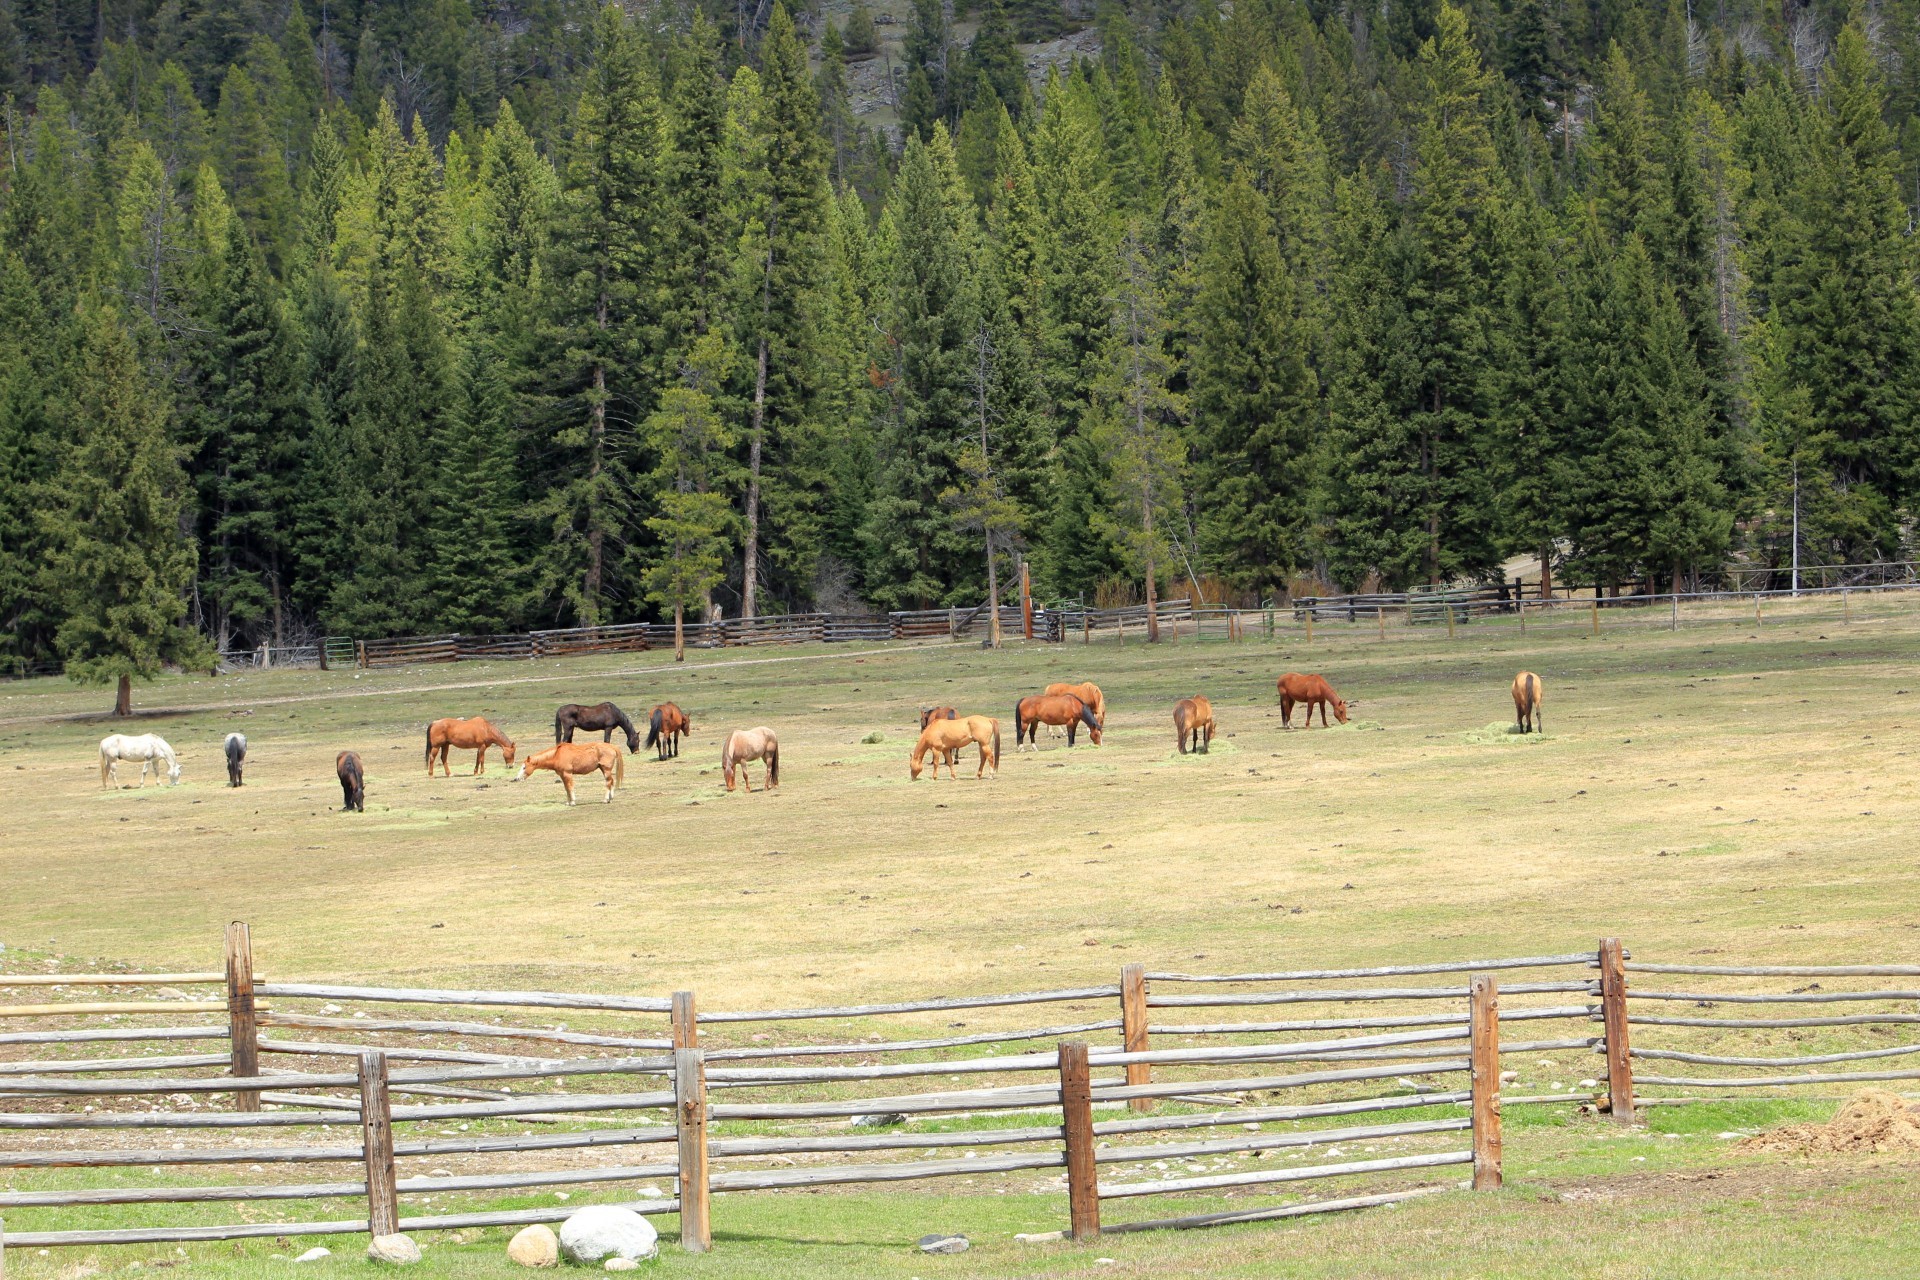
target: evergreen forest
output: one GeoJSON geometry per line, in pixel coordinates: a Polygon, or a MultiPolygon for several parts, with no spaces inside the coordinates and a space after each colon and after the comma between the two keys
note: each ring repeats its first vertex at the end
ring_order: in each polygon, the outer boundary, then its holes
{"type": "Polygon", "coordinates": [[[648,619],[979,603],[1024,558],[1040,597],[1115,600],[1202,583],[1225,599],[1497,579],[1514,557],[1540,557],[1556,580],[1675,589],[1713,582],[1736,559],[1825,564],[1902,559],[1920,491],[1920,313],[1913,228],[1920,192],[1920,2],[1621,0],[999,0],[631,0],[0,0],[0,664],[101,680],[208,662],[209,651],[339,634],[479,633],[648,619]]]}

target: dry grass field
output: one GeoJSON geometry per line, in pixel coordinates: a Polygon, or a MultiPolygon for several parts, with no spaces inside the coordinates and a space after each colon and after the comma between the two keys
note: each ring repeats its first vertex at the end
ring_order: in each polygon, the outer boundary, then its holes
{"type": "MultiPolygon", "coordinates": [[[[251,920],[258,966],[275,978],[660,993],[694,987],[704,1008],[821,1004],[1114,981],[1121,963],[1214,972],[1573,951],[1617,933],[1640,955],[1736,962],[1920,961],[1920,879],[1910,834],[1920,810],[1909,699],[1920,705],[1920,610],[1891,596],[1842,620],[1837,603],[1686,619],[1676,633],[1605,616],[1597,639],[1581,618],[1521,636],[1508,622],[1377,635],[1369,628],[1225,643],[788,650],[459,666],[362,673],[274,672],[162,681],[135,694],[185,764],[182,786],[103,791],[95,761],[107,695],[46,680],[0,690],[0,941],[10,950],[163,969],[215,968],[224,921],[251,920]],[[549,742],[555,704],[612,698],[637,716],[666,698],[688,708],[696,730],[677,762],[636,755],[611,806],[589,785],[570,811],[550,774],[516,785],[496,760],[485,776],[425,777],[423,724],[437,715],[488,715],[530,749],[549,742]],[[1002,718],[1006,745],[999,778],[908,781],[917,707],[939,702],[1002,718]],[[1012,749],[1013,700],[1057,678],[1101,682],[1111,705],[1106,744],[1012,749]],[[780,790],[727,795],[717,763],[723,731],[762,723],[781,733],[780,790]],[[1273,680],[1286,670],[1321,671],[1357,706],[1345,727],[1283,730],[1273,680]],[[1222,726],[1208,757],[1175,754],[1170,705],[1195,691],[1211,697],[1222,726]],[[1508,681],[1523,666],[1545,678],[1545,734],[1514,736],[1508,681]],[[368,812],[342,815],[331,760],[349,746],[367,760],[368,812]],[[236,727],[252,739],[245,789],[227,790],[219,742],[236,727]]],[[[714,1275],[1068,1275],[1530,1276],[1897,1275],[1920,1235],[1902,1163],[1764,1162],[1732,1156],[1716,1131],[1766,1121],[1759,1103],[1658,1111],[1652,1129],[1623,1137],[1561,1115],[1512,1124],[1508,1191],[1466,1217],[1458,1196],[1344,1219],[1019,1250],[1010,1233],[1058,1225],[1058,1200],[977,1189],[724,1199],[710,1258],[668,1257],[668,1269],[714,1275]],[[923,1258],[897,1247],[902,1203],[909,1223],[961,1224],[996,1243],[955,1259],[923,1258]]],[[[495,1232],[431,1249],[428,1275],[503,1275],[495,1232]]],[[[7,1260],[23,1275],[65,1276],[173,1253],[148,1249],[7,1260]]],[[[267,1248],[204,1246],[179,1259],[201,1275],[259,1275],[267,1248]]]]}

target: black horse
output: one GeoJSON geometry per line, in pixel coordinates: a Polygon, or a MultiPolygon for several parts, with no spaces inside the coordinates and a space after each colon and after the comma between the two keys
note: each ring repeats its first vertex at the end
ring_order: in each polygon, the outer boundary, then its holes
{"type": "Polygon", "coordinates": [[[591,731],[604,729],[603,742],[610,742],[613,730],[617,728],[625,733],[630,754],[640,750],[639,735],[628,715],[610,701],[590,707],[578,704],[566,704],[557,709],[554,722],[556,743],[571,742],[575,728],[591,731]]]}
{"type": "Polygon", "coordinates": [[[364,776],[361,758],[357,752],[343,751],[337,757],[336,764],[337,774],[343,789],[343,803],[342,812],[364,812],[364,776]]]}

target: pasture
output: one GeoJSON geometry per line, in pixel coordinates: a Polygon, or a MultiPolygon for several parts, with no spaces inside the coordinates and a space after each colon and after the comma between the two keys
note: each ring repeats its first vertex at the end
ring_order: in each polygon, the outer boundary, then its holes
{"type": "MultiPolygon", "coordinates": [[[[1920,698],[1920,617],[1892,599],[1869,615],[1772,618],[1594,636],[1476,624],[1457,636],[1285,635],[1273,642],[805,650],[594,659],[164,681],[138,692],[137,705],[177,709],[137,720],[180,753],[181,786],[102,791],[96,767],[102,693],[41,680],[0,691],[0,800],[7,812],[0,933],[8,953],[125,960],[146,968],[206,968],[227,919],[251,920],[260,969],[279,978],[654,993],[690,986],[716,1006],[804,1005],[1112,981],[1122,963],[1216,971],[1542,953],[1588,947],[1604,932],[1661,955],[1813,962],[1920,955],[1920,874],[1906,852],[1917,808],[1908,700],[1920,698]],[[632,756],[614,803],[569,807],[551,774],[515,784],[495,756],[485,776],[426,777],[424,725],[440,715],[483,715],[529,751],[550,744],[555,705],[607,699],[636,717],[671,698],[694,724],[679,760],[632,756]],[[942,703],[1003,721],[1000,776],[951,780],[907,776],[919,708],[942,703]],[[1098,681],[1109,700],[1104,746],[1013,748],[1013,701],[1058,679],[1098,681]],[[727,795],[718,759],[724,733],[760,723],[780,732],[780,789],[727,795]],[[1322,672],[1354,707],[1344,727],[1282,730],[1274,679],[1286,670],[1322,672]],[[1172,704],[1194,693],[1210,697],[1219,726],[1209,755],[1177,754],[1172,704]],[[1545,679],[1544,734],[1513,735],[1509,680],[1523,666],[1545,679]],[[343,815],[332,760],[350,747],[366,760],[367,812],[343,815]],[[221,738],[238,728],[250,738],[245,789],[226,788],[221,738]]],[[[1766,1103],[1655,1111],[1651,1130],[1618,1137],[1557,1110],[1512,1122],[1508,1192],[1468,1222],[1451,1198],[1353,1218],[1020,1250],[1006,1240],[1040,1204],[1024,1185],[725,1201],[712,1257],[666,1262],[715,1274],[1587,1275],[1831,1274],[1844,1235],[1849,1274],[1874,1275],[1881,1250],[1912,1249],[1920,1223],[1885,1160],[1840,1169],[1730,1156],[1717,1131],[1768,1122],[1766,1103]],[[954,1259],[899,1252],[921,1221],[994,1243],[954,1259]],[[753,1234],[822,1245],[755,1245],[753,1234]]],[[[500,1274],[497,1244],[430,1250],[430,1275],[500,1274]]],[[[194,1270],[241,1275],[268,1251],[204,1246],[194,1270]]],[[[58,1275],[81,1254],[7,1260],[26,1275],[58,1275]]]]}

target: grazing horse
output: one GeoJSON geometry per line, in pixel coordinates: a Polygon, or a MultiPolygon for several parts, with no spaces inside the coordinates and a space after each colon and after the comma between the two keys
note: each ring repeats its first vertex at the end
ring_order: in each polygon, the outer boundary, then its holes
{"type": "MultiPolygon", "coordinates": [[[[952,720],[957,718],[957,710],[950,706],[938,706],[922,709],[920,713],[920,728],[924,732],[930,722],[937,719],[952,720]]],[[[951,769],[958,751],[946,751],[944,755],[944,761],[951,769]]]]}
{"type": "Polygon", "coordinates": [[[1187,754],[1190,734],[1194,752],[1198,754],[1210,754],[1210,742],[1215,730],[1215,721],[1209,700],[1201,695],[1180,700],[1175,706],[1173,714],[1180,754],[1187,754]]]}
{"type": "Polygon", "coordinates": [[[244,734],[234,732],[228,734],[224,741],[224,752],[226,757],[230,788],[243,786],[243,769],[248,743],[244,734]]]}
{"type": "Polygon", "coordinates": [[[936,780],[942,762],[946,764],[950,777],[957,778],[954,767],[958,752],[971,742],[980,746],[980,762],[976,772],[976,779],[983,777],[989,766],[997,774],[1000,746],[1000,732],[997,720],[982,716],[970,716],[965,718],[930,720],[923,730],[911,754],[910,771],[912,779],[917,780],[923,769],[923,760],[929,752],[933,753],[936,780]]]}
{"type": "Polygon", "coordinates": [[[663,760],[679,755],[679,738],[683,735],[690,733],[690,717],[675,704],[670,702],[653,707],[650,717],[650,726],[645,745],[657,748],[657,760],[663,760]]]}
{"type": "Polygon", "coordinates": [[[611,803],[616,786],[623,780],[623,755],[609,743],[561,743],[528,757],[511,781],[524,781],[534,770],[545,769],[554,772],[564,784],[569,807],[575,804],[574,780],[576,776],[600,772],[605,780],[604,803],[611,803]]]}
{"type": "Polygon", "coordinates": [[[450,775],[448,757],[450,748],[478,749],[473,774],[477,777],[485,771],[484,759],[489,745],[499,745],[502,749],[505,764],[512,766],[516,752],[515,743],[481,716],[468,719],[445,718],[434,721],[427,727],[426,756],[427,771],[431,778],[436,752],[445,777],[450,775]]]}
{"type": "Polygon", "coordinates": [[[762,726],[747,730],[736,730],[729,735],[723,747],[722,764],[726,789],[730,792],[734,791],[736,769],[747,792],[751,793],[750,773],[744,767],[748,761],[762,760],[765,764],[764,790],[776,789],[779,781],[779,749],[776,735],[771,728],[762,726]]]}
{"type": "Polygon", "coordinates": [[[1306,727],[1310,727],[1314,708],[1319,707],[1323,728],[1327,728],[1327,709],[1330,704],[1338,723],[1347,723],[1350,704],[1342,700],[1322,676],[1315,674],[1307,675],[1288,673],[1279,679],[1278,686],[1283,716],[1283,726],[1289,728],[1291,713],[1296,704],[1306,704],[1306,727]]]}
{"type": "Polygon", "coordinates": [[[1048,685],[1043,692],[1047,695],[1070,695],[1080,698],[1092,711],[1095,717],[1103,723],[1106,717],[1106,706],[1103,692],[1098,685],[1091,682],[1077,684],[1057,683],[1048,685]]]}
{"type": "Polygon", "coordinates": [[[336,772],[343,790],[343,804],[341,812],[364,812],[364,795],[365,785],[362,761],[359,753],[349,750],[340,752],[336,758],[336,772]]]}
{"type": "Polygon", "coordinates": [[[1101,745],[1102,725],[1089,706],[1076,695],[1046,695],[1025,697],[1018,701],[1015,708],[1016,748],[1025,742],[1037,751],[1036,735],[1040,724],[1065,725],[1069,748],[1075,744],[1077,729],[1083,723],[1089,728],[1091,743],[1101,745]]]}
{"type": "Polygon", "coordinates": [[[1511,691],[1516,710],[1516,717],[1520,733],[1543,732],[1542,710],[1543,692],[1540,677],[1529,671],[1521,671],[1515,676],[1511,691]]]}
{"type": "Polygon", "coordinates": [[[164,739],[152,734],[134,736],[114,734],[103,738],[99,745],[102,787],[110,783],[117,787],[117,765],[121,762],[140,761],[141,769],[138,785],[143,787],[147,772],[150,766],[158,783],[162,763],[166,766],[170,784],[178,785],[181,767],[172,748],[164,739]]]}
{"type": "Polygon", "coordinates": [[[639,735],[629,717],[612,702],[604,702],[590,707],[579,704],[567,704],[558,708],[555,715],[555,743],[572,743],[575,728],[589,731],[603,730],[603,742],[610,743],[612,732],[617,728],[625,733],[629,752],[637,752],[640,748],[639,735]]]}

